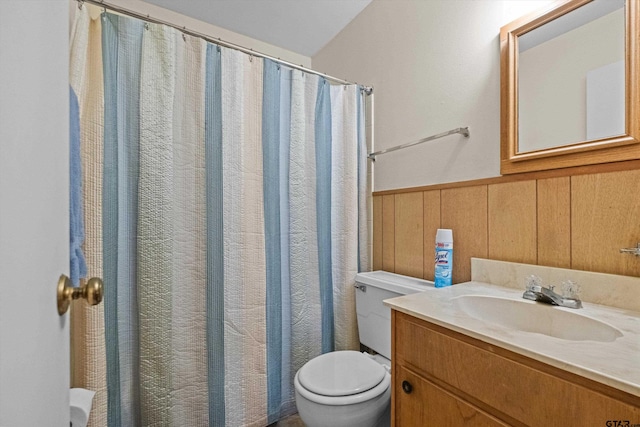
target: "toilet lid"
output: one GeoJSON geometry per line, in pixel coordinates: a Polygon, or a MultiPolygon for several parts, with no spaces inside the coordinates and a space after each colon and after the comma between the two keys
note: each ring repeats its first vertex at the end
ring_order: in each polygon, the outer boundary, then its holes
{"type": "Polygon", "coordinates": [[[346,396],[361,393],[371,389],[379,384],[383,379],[386,372],[383,366],[361,353],[354,351],[337,351],[321,355],[307,362],[299,371],[298,378],[301,385],[310,392],[326,396],[346,396]]]}

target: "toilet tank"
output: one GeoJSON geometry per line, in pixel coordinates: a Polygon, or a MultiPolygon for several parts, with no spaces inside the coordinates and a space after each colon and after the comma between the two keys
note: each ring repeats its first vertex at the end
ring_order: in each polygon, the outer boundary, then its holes
{"type": "Polygon", "coordinates": [[[356,274],[356,306],[359,337],[361,343],[387,358],[391,359],[391,312],[389,307],[383,305],[383,300],[435,288],[433,282],[383,271],[375,271],[356,274]]]}

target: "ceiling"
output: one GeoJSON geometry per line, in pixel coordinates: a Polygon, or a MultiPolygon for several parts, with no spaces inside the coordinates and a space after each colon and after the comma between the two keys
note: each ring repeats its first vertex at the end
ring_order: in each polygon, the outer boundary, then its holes
{"type": "Polygon", "coordinates": [[[148,2],[182,14],[268,43],[311,58],[334,37],[373,0],[178,0],[145,0],[148,2]]]}

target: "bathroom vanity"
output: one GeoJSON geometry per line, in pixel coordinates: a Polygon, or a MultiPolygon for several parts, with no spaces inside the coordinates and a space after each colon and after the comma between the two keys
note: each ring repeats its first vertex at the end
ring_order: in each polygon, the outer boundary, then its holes
{"type": "Polygon", "coordinates": [[[462,284],[385,301],[392,309],[392,423],[396,426],[466,425],[471,426],[626,426],[640,425],[640,312],[584,302],[585,308],[575,310],[550,306],[522,299],[522,290],[474,281],[462,284]]]}
{"type": "Polygon", "coordinates": [[[392,416],[396,426],[466,425],[473,426],[526,426],[607,426],[610,420],[629,420],[631,424],[640,423],[640,398],[498,347],[394,310],[392,316],[393,333],[392,416]]]}

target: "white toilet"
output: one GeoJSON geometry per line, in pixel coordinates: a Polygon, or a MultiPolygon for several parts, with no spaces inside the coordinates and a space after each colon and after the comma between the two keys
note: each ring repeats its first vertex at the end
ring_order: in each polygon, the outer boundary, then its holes
{"type": "Polygon", "coordinates": [[[360,342],[379,354],[375,356],[355,351],[335,351],[318,356],[306,363],[296,374],[294,381],[297,407],[300,417],[307,427],[381,427],[390,425],[391,367],[391,328],[390,309],[383,305],[383,300],[422,291],[434,287],[432,282],[381,271],[356,274],[356,308],[360,342]]]}

